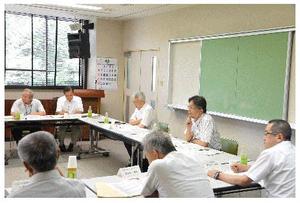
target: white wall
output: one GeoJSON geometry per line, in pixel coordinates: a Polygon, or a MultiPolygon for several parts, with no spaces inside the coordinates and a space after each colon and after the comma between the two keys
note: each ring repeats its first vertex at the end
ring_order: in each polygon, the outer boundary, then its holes
{"type": "MultiPolygon", "coordinates": [[[[106,111],[110,114],[108,115],[117,119],[123,119],[123,107],[124,73],[124,65],[123,48],[122,50],[123,42],[123,22],[118,21],[104,20],[97,20],[96,47],[96,57],[110,57],[117,58],[118,62],[119,69],[118,82],[118,90],[105,91],[105,98],[101,98],[101,114],[105,114],[106,111]]],[[[89,83],[88,87],[92,87],[94,79],[93,78],[95,74],[96,66],[89,66],[89,83]]]]}
{"type": "MultiPolygon", "coordinates": [[[[168,91],[167,86],[168,54],[168,40],[176,38],[233,32],[245,31],[278,27],[291,26],[295,25],[295,7],[291,5],[191,5],[191,7],[182,9],[159,15],[126,21],[97,20],[95,32],[91,32],[91,56],[88,77],[88,88],[94,88],[95,64],[96,57],[113,57],[118,59],[119,69],[119,77],[118,90],[114,91],[105,91],[105,98],[102,100],[101,113],[109,112],[110,116],[114,117],[118,119],[123,119],[124,61],[123,52],[127,50],[154,49],[160,49],[159,55],[158,80],[158,88],[157,115],[159,120],[169,123],[171,128],[171,132],[174,136],[183,137],[184,123],[186,116],[186,112],[182,111],[172,111],[166,108],[168,91]]],[[[247,144],[250,158],[255,159],[263,148],[262,140],[264,125],[229,119],[214,117],[220,132],[223,136],[234,138],[242,145],[247,144]]],[[[295,116],[295,60],[293,57],[292,64],[292,74],[289,107],[289,119],[294,120],[295,116]]],[[[48,99],[62,95],[62,90],[35,90],[36,96],[41,99],[48,99]]],[[[5,99],[14,99],[19,98],[22,90],[5,90],[5,99]]]]}
{"type": "MultiPolygon", "coordinates": [[[[158,119],[169,123],[171,127],[171,133],[178,137],[183,137],[184,123],[186,116],[186,112],[182,111],[172,111],[166,108],[168,91],[167,86],[168,54],[168,40],[176,38],[223,33],[255,30],[295,25],[295,10],[294,6],[288,5],[194,5],[194,6],[159,15],[126,21],[124,25],[124,36],[123,34],[124,45],[123,50],[148,49],[160,47],[158,76],[159,78],[157,111],[158,119]]],[[[263,148],[263,135],[264,125],[229,119],[214,117],[221,135],[224,136],[237,139],[240,145],[247,145],[250,158],[255,159],[263,148]]],[[[292,90],[290,93],[290,106],[294,105],[294,84],[291,85],[292,90]]],[[[290,109],[291,116],[295,115],[290,109]]]]}

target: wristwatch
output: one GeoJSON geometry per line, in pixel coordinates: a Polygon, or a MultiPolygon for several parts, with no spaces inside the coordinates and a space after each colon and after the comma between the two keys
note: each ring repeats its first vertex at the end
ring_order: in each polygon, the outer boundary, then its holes
{"type": "Polygon", "coordinates": [[[220,176],[221,171],[217,171],[217,173],[216,171],[213,177],[214,179],[218,180],[219,178],[219,174],[220,176]]]}
{"type": "Polygon", "coordinates": [[[193,143],[193,141],[197,139],[198,138],[194,138],[194,137],[188,142],[193,143]]]}

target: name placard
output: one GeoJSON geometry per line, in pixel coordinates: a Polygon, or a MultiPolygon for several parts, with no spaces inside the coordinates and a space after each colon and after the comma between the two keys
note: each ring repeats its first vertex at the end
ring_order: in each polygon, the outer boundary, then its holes
{"type": "Polygon", "coordinates": [[[139,167],[139,166],[135,165],[137,166],[126,167],[124,168],[120,168],[118,171],[117,176],[120,176],[121,178],[128,179],[128,180],[131,179],[139,179],[141,175],[141,171],[139,167]]]}

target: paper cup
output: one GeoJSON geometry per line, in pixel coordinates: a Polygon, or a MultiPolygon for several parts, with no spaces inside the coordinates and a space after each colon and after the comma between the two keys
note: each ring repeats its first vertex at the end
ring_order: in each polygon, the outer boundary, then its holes
{"type": "Polygon", "coordinates": [[[77,161],[76,156],[69,156],[68,163],[68,168],[77,168],[77,161]]]}

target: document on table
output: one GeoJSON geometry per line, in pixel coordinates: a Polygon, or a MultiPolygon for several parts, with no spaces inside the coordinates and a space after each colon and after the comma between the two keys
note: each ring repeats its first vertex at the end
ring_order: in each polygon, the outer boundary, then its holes
{"type": "Polygon", "coordinates": [[[15,119],[14,118],[13,116],[4,116],[5,120],[15,119]]]}
{"type": "Polygon", "coordinates": [[[103,182],[97,182],[96,185],[97,196],[100,197],[133,197],[140,196],[144,185],[146,180],[145,176],[143,178],[127,180],[127,179],[122,180],[118,182],[111,183],[103,182]]]}
{"type": "Polygon", "coordinates": [[[172,141],[178,151],[197,151],[201,152],[202,155],[211,156],[216,155],[221,153],[220,151],[216,150],[206,147],[201,146],[196,144],[190,143],[183,140],[181,140],[176,138],[172,138],[172,141]]]}
{"type": "Polygon", "coordinates": [[[41,118],[41,116],[39,115],[27,115],[26,117],[25,115],[25,120],[40,120],[41,118]]]}
{"type": "Polygon", "coordinates": [[[114,187],[112,184],[103,182],[97,182],[96,184],[96,188],[97,196],[100,197],[109,197],[113,198],[118,197],[126,197],[126,193],[114,187]]]}
{"type": "Polygon", "coordinates": [[[138,127],[125,124],[123,126],[123,124],[121,125],[113,125],[115,126],[110,129],[113,130],[117,132],[122,134],[127,137],[130,138],[140,141],[144,140],[143,139],[150,131],[146,129],[140,128],[138,127]]]}
{"type": "Polygon", "coordinates": [[[52,118],[57,119],[62,118],[65,116],[63,115],[46,115],[42,117],[46,119],[48,118],[52,118]]]}

